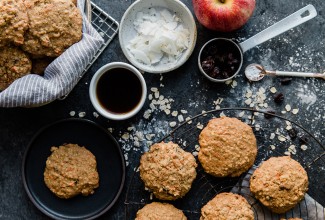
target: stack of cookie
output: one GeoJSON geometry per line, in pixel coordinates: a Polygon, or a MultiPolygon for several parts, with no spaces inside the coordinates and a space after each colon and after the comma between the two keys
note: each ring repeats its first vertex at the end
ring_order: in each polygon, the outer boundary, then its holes
{"type": "Polygon", "coordinates": [[[73,44],[81,40],[82,34],[82,17],[80,11],[71,0],[4,0],[0,2],[0,91],[5,89],[15,80],[30,73],[42,74],[47,65],[56,57],[60,56],[65,50],[73,44]]]}
{"type": "MultiPolygon", "coordinates": [[[[211,119],[199,136],[199,143],[200,147],[198,158],[205,172],[216,177],[237,177],[248,171],[254,164],[257,154],[257,143],[256,138],[251,127],[236,118],[223,117],[211,119]]],[[[193,182],[196,177],[196,170],[197,165],[192,154],[183,150],[176,144],[171,142],[167,143],[162,142],[152,145],[149,151],[142,155],[139,169],[141,178],[148,189],[152,191],[156,198],[163,200],[175,200],[184,196],[190,189],[193,182]]],[[[263,163],[260,168],[256,169],[250,181],[250,189],[254,196],[264,205],[272,211],[276,213],[284,213],[292,208],[302,200],[308,188],[308,177],[306,172],[300,164],[292,159],[288,155],[283,157],[273,157],[263,163]]],[[[254,220],[254,213],[251,206],[243,196],[232,193],[219,193],[201,209],[201,220],[225,219],[230,220],[243,219],[254,220]]],[[[137,219],[186,219],[181,211],[169,204],[155,202],[138,211],[137,215],[137,219]],[[166,212],[170,212],[170,216],[167,218],[166,212]]]]}

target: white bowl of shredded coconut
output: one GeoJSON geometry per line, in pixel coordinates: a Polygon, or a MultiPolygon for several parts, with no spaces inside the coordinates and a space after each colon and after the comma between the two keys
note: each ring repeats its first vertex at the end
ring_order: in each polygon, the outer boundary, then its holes
{"type": "Polygon", "coordinates": [[[123,53],[130,62],[139,69],[145,72],[154,73],[162,73],[169,72],[179,67],[184,64],[193,52],[196,42],[197,32],[194,18],[190,10],[179,0],[136,0],[126,11],[121,19],[119,31],[119,40],[123,53]]]}

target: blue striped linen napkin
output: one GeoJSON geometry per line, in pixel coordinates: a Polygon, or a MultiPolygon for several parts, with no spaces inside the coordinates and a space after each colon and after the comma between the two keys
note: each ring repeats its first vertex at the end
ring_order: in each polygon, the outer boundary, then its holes
{"type": "MultiPolygon", "coordinates": [[[[104,42],[102,38],[98,33],[91,25],[87,19],[86,15],[83,13],[83,27],[82,29],[83,33],[81,41],[73,45],[51,63],[46,69],[43,76],[41,76],[34,74],[29,74],[16,80],[6,89],[0,93],[0,107],[31,107],[40,106],[51,102],[69,93],[77,83],[79,79],[83,75],[83,71],[87,65],[93,58],[104,42]]],[[[86,0],[78,0],[78,8],[83,12],[85,1],[86,0]]]]}
{"type": "Polygon", "coordinates": [[[257,167],[253,166],[248,172],[246,176],[236,186],[232,188],[231,192],[234,193],[240,194],[245,197],[252,206],[255,212],[256,219],[261,220],[276,220],[294,218],[300,218],[304,220],[325,220],[325,210],[323,206],[306,193],[304,199],[291,210],[283,214],[277,214],[273,213],[256,200],[250,191],[249,186],[250,177],[253,173],[257,167]]]}

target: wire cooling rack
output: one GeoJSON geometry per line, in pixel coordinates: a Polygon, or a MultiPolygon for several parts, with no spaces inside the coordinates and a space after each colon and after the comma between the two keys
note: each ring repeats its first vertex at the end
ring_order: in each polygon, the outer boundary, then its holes
{"type": "MultiPolygon", "coordinates": [[[[77,80],[79,81],[82,77],[88,70],[101,54],[110,43],[118,32],[119,27],[119,23],[112,17],[104,11],[94,3],[90,1],[87,1],[85,7],[85,12],[89,20],[91,20],[91,23],[95,30],[100,34],[104,41],[104,42],[95,55],[88,64],[85,68],[81,75],[81,77],[77,80]]],[[[69,93],[58,99],[60,100],[64,100],[69,94],[69,93]]]]}
{"type": "Polygon", "coordinates": [[[93,27],[94,27],[104,40],[104,44],[101,47],[97,52],[91,61],[86,67],[84,71],[84,74],[96,60],[105,49],[110,43],[118,32],[119,27],[119,23],[113,18],[105,12],[102,9],[92,2],[91,3],[91,23],[93,27]]]}
{"type": "MultiPolygon", "coordinates": [[[[246,198],[253,208],[255,215],[255,219],[262,220],[266,219],[277,220],[281,218],[286,218],[299,217],[305,220],[324,220],[324,209],[320,204],[325,204],[325,193],[324,189],[325,177],[325,148],[320,141],[313,136],[310,132],[295,122],[280,116],[270,113],[252,109],[242,108],[224,108],[222,109],[209,111],[198,115],[188,120],[172,131],[160,141],[168,142],[169,140],[180,145],[183,149],[196,155],[198,150],[198,137],[203,127],[207,124],[210,119],[224,115],[231,117],[235,117],[251,126],[257,139],[258,149],[258,153],[254,167],[247,172],[236,178],[216,178],[205,173],[198,160],[197,176],[193,183],[190,191],[182,198],[172,202],[177,208],[183,210],[188,219],[200,219],[200,209],[217,194],[221,192],[232,192],[240,194],[246,198]],[[305,168],[309,177],[309,189],[304,200],[299,203],[295,208],[282,215],[272,213],[255,199],[249,192],[249,178],[255,168],[263,161],[273,156],[290,155],[305,168]]],[[[157,201],[150,192],[146,191],[137,168],[136,168],[130,180],[125,201],[126,219],[134,219],[137,211],[146,204],[157,201]]]]}

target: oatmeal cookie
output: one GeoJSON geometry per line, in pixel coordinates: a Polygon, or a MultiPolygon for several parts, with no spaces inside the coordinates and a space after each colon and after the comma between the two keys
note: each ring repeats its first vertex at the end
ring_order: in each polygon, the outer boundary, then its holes
{"type": "Polygon", "coordinates": [[[5,46],[7,47],[2,47],[0,50],[0,91],[6,89],[14,80],[30,73],[32,67],[32,63],[27,53],[26,53],[17,47],[13,46],[5,46]]]}
{"type": "Polygon", "coordinates": [[[190,153],[185,151],[176,144],[171,142],[166,143],[163,142],[157,143],[151,146],[149,151],[143,154],[141,157],[139,171],[140,169],[140,176],[147,188],[151,190],[158,199],[167,200],[174,200],[183,197],[190,189],[193,181],[196,177],[196,169],[197,165],[194,156],[190,153]]]}
{"type": "Polygon", "coordinates": [[[284,213],[292,208],[303,199],[305,194],[308,189],[308,177],[306,172],[302,166],[296,161],[290,158],[290,156],[284,156],[280,157],[272,157],[261,164],[261,166],[255,170],[251,177],[250,182],[250,189],[253,194],[263,205],[267,207],[272,211],[276,213],[284,213]]]}
{"type": "Polygon", "coordinates": [[[250,205],[245,198],[240,195],[231,193],[221,193],[216,196],[203,207],[202,206],[200,220],[254,220],[254,213],[252,210],[250,205]]]}
{"type": "Polygon", "coordinates": [[[279,219],[282,220],[304,220],[301,218],[290,218],[286,219],[284,218],[279,219]]]}
{"type": "Polygon", "coordinates": [[[96,166],[97,166],[96,159],[94,155],[88,150],[84,147],[81,147],[76,144],[65,144],[58,147],[51,147],[52,154],[48,158],[46,162],[46,166],[44,174],[44,180],[47,187],[58,197],[66,199],[71,198],[79,194],[86,196],[94,193],[94,189],[99,187],[99,177],[96,166]]]}
{"type": "Polygon", "coordinates": [[[28,27],[28,18],[25,5],[24,6],[23,0],[1,0],[0,3],[0,47],[13,43],[18,46],[24,44],[24,34],[28,27]]]}
{"type": "Polygon", "coordinates": [[[141,209],[138,211],[135,220],[185,220],[187,219],[183,212],[172,205],[167,203],[153,202],[151,203],[146,205],[141,209]]]}
{"type": "Polygon", "coordinates": [[[199,142],[200,148],[198,158],[203,167],[206,172],[214,176],[219,177],[231,176],[232,177],[240,176],[244,172],[248,170],[254,163],[257,153],[257,146],[256,139],[251,127],[235,118],[223,117],[210,120],[207,125],[202,131],[199,136],[199,142]]]}
{"type": "Polygon", "coordinates": [[[30,0],[25,2],[30,22],[29,28],[25,35],[25,41],[22,47],[24,50],[33,55],[39,57],[43,56],[56,57],[63,53],[65,50],[73,44],[81,40],[82,34],[82,19],[80,11],[71,1],[63,0],[30,0]]]}

